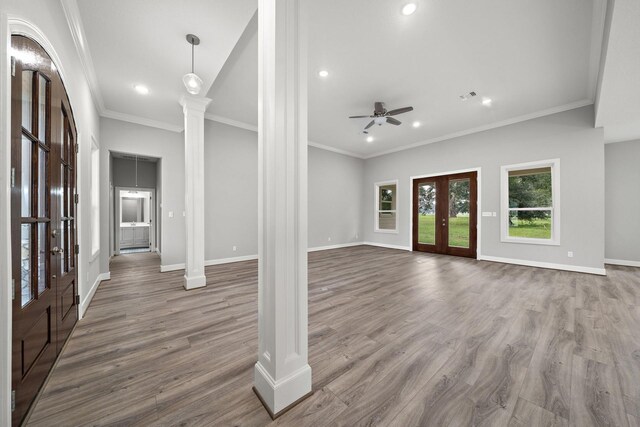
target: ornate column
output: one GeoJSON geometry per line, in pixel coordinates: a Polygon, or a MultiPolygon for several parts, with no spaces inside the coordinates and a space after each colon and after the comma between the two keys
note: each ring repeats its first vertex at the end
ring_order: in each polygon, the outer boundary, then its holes
{"type": "Polygon", "coordinates": [[[259,0],[259,316],[259,353],[254,372],[254,389],[272,416],[276,417],[289,407],[311,393],[311,369],[308,364],[307,262],[307,121],[306,44],[301,15],[301,2],[297,0],[259,0]]]}
{"type": "Polygon", "coordinates": [[[204,113],[211,100],[203,97],[185,95],[179,100],[184,112],[185,158],[185,207],[186,249],[184,287],[187,290],[206,286],[206,280],[204,268],[205,257],[204,252],[204,113]]]}

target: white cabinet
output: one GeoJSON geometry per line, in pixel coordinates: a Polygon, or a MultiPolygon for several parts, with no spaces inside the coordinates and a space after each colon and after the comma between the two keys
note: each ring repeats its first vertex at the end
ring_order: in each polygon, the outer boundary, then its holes
{"type": "Polygon", "coordinates": [[[149,247],[150,242],[149,237],[149,226],[147,225],[142,226],[134,225],[123,225],[120,229],[120,248],[138,248],[149,247]]]}

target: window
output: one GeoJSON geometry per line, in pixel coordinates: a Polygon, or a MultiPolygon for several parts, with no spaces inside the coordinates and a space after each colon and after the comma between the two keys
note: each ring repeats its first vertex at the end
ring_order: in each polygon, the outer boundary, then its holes
{"type": "Polygon", "coordinates": [[[397,181],[392,181],[392,182],[375,183],[376,198],[375,231],[378,232],[397,233],[397,181]]]}
{"type": "Polygon", "coordinates": [[[502,202],[501,225],[501,236],[503,242],[512,242],[536,244],[559,245],[560,237],[559,173],[560,169],[559,159],[507,166],[503,166],[501,172],[501,188],[502,202]]]}
{"type": "Polygon", "coordinates": [[[92,138],[91,161],[91,235],[92,259],[98,254],[100,247],[100,212],[99,199],[100,201],[99,176],[100,154],[98,145],[94,138],[92,138]]]}

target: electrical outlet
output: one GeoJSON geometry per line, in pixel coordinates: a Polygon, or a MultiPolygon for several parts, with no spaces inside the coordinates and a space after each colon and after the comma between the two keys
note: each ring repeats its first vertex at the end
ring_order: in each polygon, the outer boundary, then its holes
{"type": "Polygon", "coordinates": [[[233,246],[232,249],[234,252],[238,249],[237,248],[236,246],[233,246]]]}
{"type": "Polygon", "coordinates": [[[496,212],[492,212],[492,216],[495,217],[497,216],[497,213],[496,212]]]}
{"type": "Polygon", "coordinates": [[[355,239],[358,239],[359,236],[357,232],[355,235],[355,239]]]}
{"type": "Polygon", "coordinates": [[[168,216],[169,218],[173,218],[174,216],[174,215],[173,211],[169,211],[168,216]]]}
{"type": "Polygon", "coordinates": [[[330,242],[331,241],[331,237],[328,237],[328,241],[330,242]]]}
{"type": "Polygon", "coordinates": [[[573,251],[568,251],[568,256],[569,258],[573,258],[574,254],[573,251]]]}

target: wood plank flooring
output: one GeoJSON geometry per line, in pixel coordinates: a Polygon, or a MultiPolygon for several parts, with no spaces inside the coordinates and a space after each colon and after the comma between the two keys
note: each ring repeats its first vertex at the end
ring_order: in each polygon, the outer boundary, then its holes
{"type": "Polygon", "coordinates": [[[207,288],[184,292],[181,282],[183,272],[159,273],[159,258],[151,253],[116,257],[111,265],[111,280],[101,284],[84,320],[80,321],[28,422],[32,426],[136,425],[169,426],[350,426],[371,425],[394,426],[638,426],[640,415],[640,269],[610,266],[606,277],[485,262],[468,259],[361,246],[309,254],[309,354],[315,393],[273,423],[251,389],[257,350],[257,261],[207,267],[207,288]]]}

